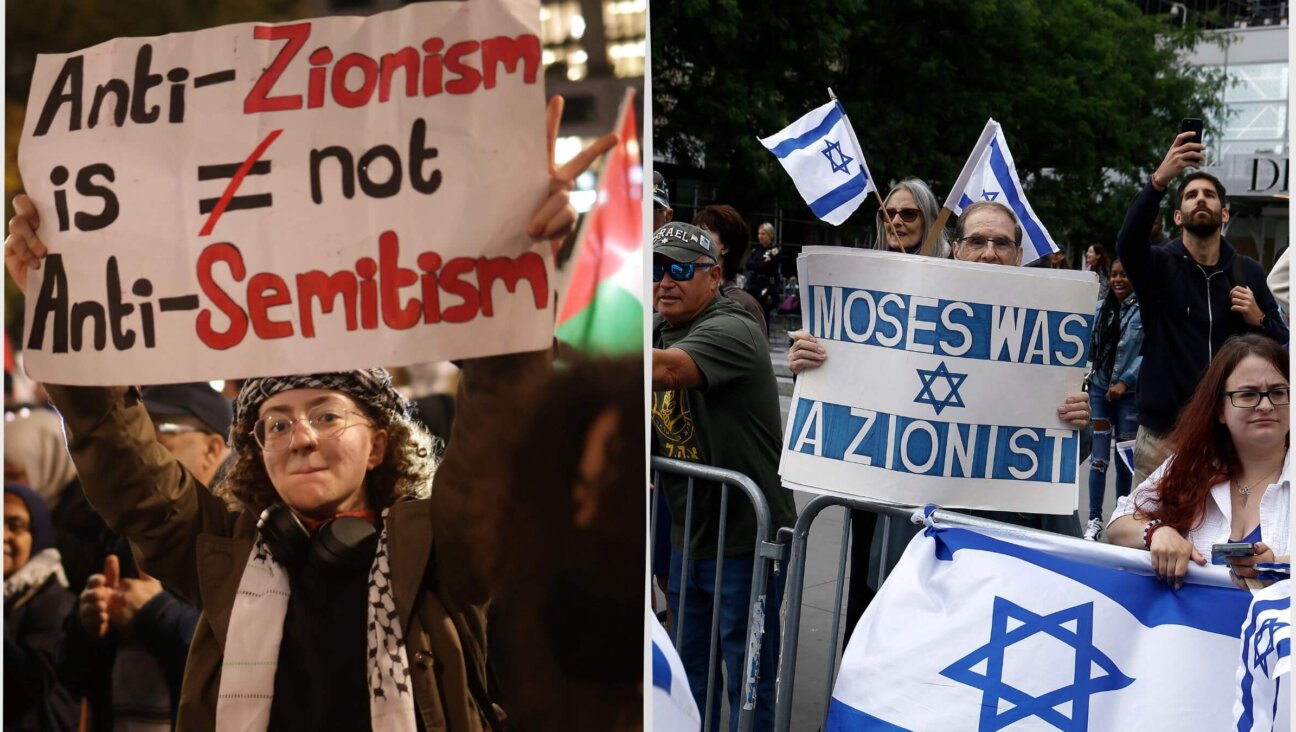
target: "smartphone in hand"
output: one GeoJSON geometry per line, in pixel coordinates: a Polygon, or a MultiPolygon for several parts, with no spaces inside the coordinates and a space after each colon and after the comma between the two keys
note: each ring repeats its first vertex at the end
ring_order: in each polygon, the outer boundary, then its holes
{"type": "Polygon", "coordinates": [[[1212,561],[1214,562],[1220,558],[1231,557],[1253,556],[1256,552],[1256,545],[1248,542],[1234,542],[1232,543],[1224,543],[1212,545],[1212,561]]]}
{"type": "Polygon", "coordinates": [[[1184,118],[1181,122],[1179,133],[1190,132],[1195,133],[1195,137],[1187,138],[1184,142],[1202,143],[1203,120],[1199,118],[1184,118]]]}

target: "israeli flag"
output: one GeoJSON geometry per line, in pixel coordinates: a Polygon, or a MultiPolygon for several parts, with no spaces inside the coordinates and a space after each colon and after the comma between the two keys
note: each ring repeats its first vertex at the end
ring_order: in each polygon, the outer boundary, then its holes
{"type": "Polygon", "coordinates": [[[1136,440],[1118,441],[1115,446],[1117,454],[1122,462],[1128,470],[1132,473],[1136,472],[1134,465],[1134,459],[1136,440]]]}
{"type": "Polygon", "coordinates": [[[834,225],[841,225],[857,209],[868,193],[874,191],[874,185],[854,133],[839,101],[834,100],[810,112],[783,130],[760,141],[780,162],[792,179],[798,191],[818,218],[834,225]]]}
{"type": "Polygon", "coordinates": [[[1268,732],[1290,730],[1291,694],[1289,687],[1291,662],[1290,653],[1290,580],[1283,580],[1255,593],[1242,630],[1241,663],[1237,671],[1237,695],[1234,706],[1235,724],[1228,728],[1240,732],[1268,732]]]}
{"type": "Polygon", "coordinates": [[[1185,585],[1177,593],[1151,575],[1148,552],[1007,529],[972,529],[931,525],[913,540],[858,624],[844,653],[825,730],[942,730],[1164,730],[1216,732],[1235,728],[1232,711],[1240,632],[1251,595],[1232,586],[1224,570],[1191,566],[1185,585]]]}
{"type": "Polygon", "coordinates": [[[1023,265],[1028,264],[1059,249],[1027,201],[1000,125],[991,118],[987,123],[976,145],[943,206],[959,216],[974,202],[982,200],[997,201],[1014,210],[1023,231],[1023,265]]]}
{"type": "Polygon", "coordinates": [[[650,612],[648,619],[652,636],[652,696],[651,701],[652,729],[656,732],[695,732],[701,728],[701,719],[679,656],[663,626],[650,612]]]}

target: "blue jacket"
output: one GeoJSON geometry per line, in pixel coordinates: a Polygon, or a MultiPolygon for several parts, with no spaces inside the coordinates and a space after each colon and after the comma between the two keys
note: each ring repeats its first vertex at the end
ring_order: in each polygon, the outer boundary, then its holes
{"type": "Polygon", "coordinates": [[[1179,237],[1162,246],[1150,246],[1148,239],[1164,193],[1149,184],[1135,196],[1117,238],[1117,253],[1139,298],[1145,332],[1144,360],[1137,407],[1140,425],[1156,432],[1168,432],[1216,352],[1230,336],[1254,332],[1264,334],[1284,345],[1290,337],[1267,283],[1264,268],[1253,259],[1238,254],[1226,240],[1221,240],[1219,261],[1213,266],[1202,265],[1193,260],[1179,237]],[[1236,285],[1249,286],[1265,318],[1260,327],[1252,327],[1231,310],[1230,290],[1236,285]],[[1239,272],[1241,281],[1233,281],[1239,272]]]}
{"type": "MultiPolygon", "coordinates": [[[[1138,389],[1138,378],[1143,360],[1142,349],[1144,337],[1140,307],[1135,293],[1130,293],[1120,307],[1120,334],[1116,349],[1113,367],[1110,373],[1095,368],[1090,384],[1092,392],[1105,391],[1117,381],[1125,383],[1127,388],[1126,394],[1134,394],[1138,389]]],[[[1092,351],[1096,357],[1099,350],[1095,347],[1092,351]]],[[[1100,305],[1099,317],[1102,309],[1100,305]]]]}

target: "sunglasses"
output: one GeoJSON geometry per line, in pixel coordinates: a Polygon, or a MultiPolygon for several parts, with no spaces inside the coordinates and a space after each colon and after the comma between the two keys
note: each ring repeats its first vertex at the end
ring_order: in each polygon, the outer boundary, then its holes
{"type": "Polygon", "coordinates": [[[682,263],[675,262],[668,264],[653,263],[653,282],[661,282],[668,270],[673,281],[682,282],[692,280],[699,269],[703,270],[717,266],[716,264],[691,262],[682,263]]]}
{"type": "Polygon", "coordinates": [[[917,220],[921,214],[920,210],[913,208],[903,208],[899,209],[885,208],[885,215],[887,220],[893,220],[898,214],[903,222],[911,223],[917,220]]]}

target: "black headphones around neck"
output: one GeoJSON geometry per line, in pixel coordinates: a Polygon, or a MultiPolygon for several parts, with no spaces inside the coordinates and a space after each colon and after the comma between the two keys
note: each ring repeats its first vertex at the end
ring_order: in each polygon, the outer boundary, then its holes
{"type": "Polygon", "coordinates": [[[262,540],[276,560],[291,571],[310,561],[331,568],[346,568],[372,560],[379,534],[373,525],[361,518],[353,516],[343,516],[330,520],[318,528],[313,536],[287,506],[282,503],[277,503],[265,509],[257,523],[262,540]]]}

